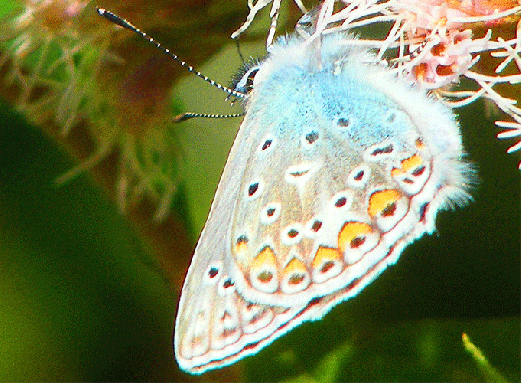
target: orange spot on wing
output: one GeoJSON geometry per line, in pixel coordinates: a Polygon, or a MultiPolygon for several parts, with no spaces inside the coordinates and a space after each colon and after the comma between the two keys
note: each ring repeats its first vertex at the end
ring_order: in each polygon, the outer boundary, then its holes
{"type": "Polygon", "coordinates": [[[391,175],[395,177],[396,176],[401,175],[399,174],[403,174],[403,172],[401,168],[393,168],[391,172],[391,175]]]}
{"type": "Polygon", "coordinates": [[[370,216],[374,217],[385,210],[391,207],[395,202],[399,200],[401,195],[397,190],[393,189],[388,189],[384,190],[378,191],[372,194],[369,200],[368,212],[370,216]]]}
{"type": "Polygon", "coordinates": [[[263,268],[276,269],[277,263],[275,255],[272,249],[267,245],[257,256],[252,263],[252,269],[258,269],[263,268]]]}
{"type": "Polygon", "coordinates": [[[407,172],[412,169],[420,166],[423,165],[423,158],[419,155],[416,154],[402,161],[402,171],[407,172]]]}
{"type": "Polygon", "coordinates": [[[285,268],[283,273],[286,274],[297,272],[305,273],[306,272],[306,268],[302,261],[296,258],[293,258],[288,264],[285,268]]]}
{"type": "Polygon", "coordinates": [[[303,281],[307,272],[306,268],[302,261],[298,259],[294,258],[288,264],[285,268],[283,272],[284,276],[290,275],[291,276],[288,282],[290,284],[297,284],[303,281]]]}
{"type": "Polygon", "coordinates": [[[238,244],[237,242],[236,249],[237,253],[246,252],[248,248],[248,246],[246,242],[239,242],[238,244]]]}
{"type": "Polygon", "coordinates": [[[401,161],[401,167],[399,168],[393,168],[391,172],[392,176],[396,176],[410,171],[411,169],[415,169],[423,165],[423,159],[420,155],[416,154],[412,156],[401,161]]]}
{"type": "Polygon", "coordinates": [[[239,237],[236,242],[236,252],[239,253],[244,252],[248,250],[248,238],[244,235],[243,235],[239,237]]]}
{"type": "MultiPolygon", "coordinates": [[[[321,245],[318,249],[313,260],[312,265],[314,269],[320,268],[324,268],[325,266],[329,264],[332,266],[334,261],[339,260],[343,257],[339,249],[334,248],[322,247],[321,245]]],[[[328,270],[323,270],[324,272],[328,270]]]]}
{"type": "Polygon", "coordinates": [[[357,239],[363,239],[367,233],[373,232],[371,228],[368,224],[360,222],[346,222],[339,233],[338,238],[338,247],[343,254],[347,248],[351,246],[357,239]]]}

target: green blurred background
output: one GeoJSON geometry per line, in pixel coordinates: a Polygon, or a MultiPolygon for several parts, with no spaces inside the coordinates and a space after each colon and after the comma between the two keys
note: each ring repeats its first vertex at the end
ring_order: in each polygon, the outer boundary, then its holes
{"type": "MultiPolygon", "coordinates": [[[[173,324],[178,296],[178,286],[172,286],[160,264],[128,221],[120,215],[109,197],[86,175],[56,189],[52,182],[74,165],[55,143],[49,141],[37,127],[31,125],[6,102],[0,102],[0,381],[164,381],[199,380],[178,371],[171,348],[173,324]]],[[[516,156],[504,153],[509,143],[498,141],[492,117],[486,119],[483,102],[458,111],[469,159],[478,165],[480,181],[473,192],[474,201],[467,207],[439,214],[436,235],[422,238],[405,249],[399,261],[351,301],[339,305],[321,321],[303,325],[238,366],[202,376],[202,380],[293,381],[487,381],[462,345],[461,334],[465,331],[507,381],[520,381],[520,182],[516,156]]],[[[194,120],[175,126],[178,142],[184,151],[182,199],[186,203],[175,212],[189,228],[194,242],[204,222],[220,175],[240,119],[224,120],[194,120]]],[[[188,111],[215,113],[235,111],[223,100],[226,96],[194,77],[185,77],[175,89],[176,101],[188,111]]],[[[225,83],[241,63],[232,43],[200,68],[206,75],[225,83]]],[[[262,43],[243,45],[244,56],[262,53],[262,43]]],[[[175,41],[164,42],[175,50],[175,41]]]]}

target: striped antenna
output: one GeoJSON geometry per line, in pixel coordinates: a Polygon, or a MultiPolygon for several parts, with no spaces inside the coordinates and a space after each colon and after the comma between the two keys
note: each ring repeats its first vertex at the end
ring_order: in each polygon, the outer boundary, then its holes
{"type": "Polygon", "coordinates": [[[172,121],[175,123],[181,122],[193,118],[230,118],[241,117],[245,115],[245,113],[227,114],[212,114],[192,113],[183,113],[173,117],[172,121]]]}
{"type": "MultiPolygon", "coordinates": [[[[214,81],[196,70],[185,62],[179,59],[179,57],[171,52],[168,48],[163,47],[161,44],[126,20],[103,8],[97,8],[98,14],[113,23],[129,30],[135,33],[163,52],[189,71],[215,87],[227,93],[231,96],[234,96],[238,98],[245,98],[246,95],[224,86],[214,81]]],[[[183,120],[194,117],[208,117],[210,116],[198,115],[184,118],[183,120]]],[[[229,117],[235,117],[235,115],[229,115],[229,117]]],[[[186,114],[190,116],[190,113],[186,114]]]]}

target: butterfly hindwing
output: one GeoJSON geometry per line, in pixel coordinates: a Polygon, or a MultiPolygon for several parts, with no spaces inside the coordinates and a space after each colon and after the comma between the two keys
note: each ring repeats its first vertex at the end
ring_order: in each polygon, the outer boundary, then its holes
{"type": "Polygon", "coordinates": [[[312,65],[305,49],[290,39],[286,51],[276,49],[258,71],[249,100],[248,113],[241,128],[250,132],[247,139],[253,142],[242,176],[236,209],[233,214],[230,242],[233,274],[239,291],[250,301],[279,306],[305,305],[314,299],[342,290],[371,271],[383,259],[392,254],[395,261],[404,246],[422,234],[434,231],[435,212],[451,198],[459,199],[464,194],[462,181],[459,185],[453,178],[457,171],[448,170],[446,162],[457,165],[462,152],[457,126],[451,114],[428,98],[424,93],[396,80],[394,75],[367,62],[372,59],[365,52],[338,46],[338,36],[322,39],[322,67],[311,72],[308,68],[312,65]],[[278,110],[279,101],[288,88],[292,90],[291,101],[283,103],[287,110],[278,110]],[[435,129],[445,130],[446,137],[441,145],[430,136],[435,129]],[[407,91],[415,102],[405,102],[396,95],[407,91]],[[413,108],[423,103],[425,107],[419,115],[413,108]],[[292,49],[296,46],[300,48],[294,55],[292,49]]]}

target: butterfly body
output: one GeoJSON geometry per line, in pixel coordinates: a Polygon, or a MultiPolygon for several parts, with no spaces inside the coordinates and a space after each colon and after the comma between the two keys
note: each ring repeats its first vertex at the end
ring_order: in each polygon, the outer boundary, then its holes
{"type": "Polygon", "coordinates": [[[206,224],[199,241],[183,288],[175,330],[175,353],[180,366],[188,372],[197,373],[229,364],[251,354],[306,320],[319,319],[335,305],[355,295],[389,265],[395,263],[404,247],[420,236],[434,231],[436,213],[441,209],[466,200],[465,188],[471,175],[470,167],[461,160],[463,154],[458,126],[449,110],[377,63],[369,52],[341,45],[342,35],[334,35],[314,40],[306,40],[295,35],[276,42],[266,60],[248,73],[235,89],[242,90],[247,79],[251,84],[245,102],[246,115],[229,156],[206,224]]]}

